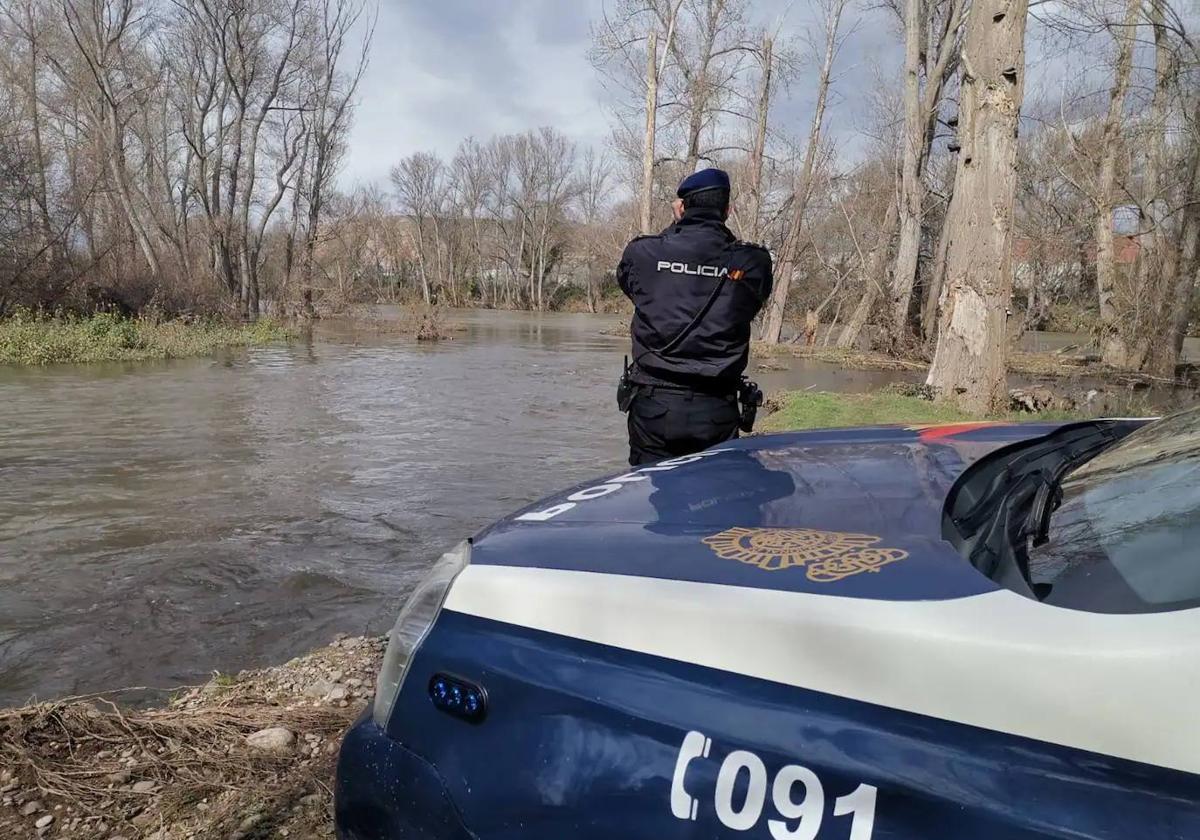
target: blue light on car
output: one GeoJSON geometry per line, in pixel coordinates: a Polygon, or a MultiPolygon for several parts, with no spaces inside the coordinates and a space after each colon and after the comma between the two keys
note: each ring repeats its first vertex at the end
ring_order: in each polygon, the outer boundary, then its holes
{"type": "Polygon", "coordinates": [[[474,723],[480,722],[487,713],[487,696],[483,688],[460,678],[442,674],[435,674],[429,684],[429,696],[435,707],[455,716],[474,723]]]}

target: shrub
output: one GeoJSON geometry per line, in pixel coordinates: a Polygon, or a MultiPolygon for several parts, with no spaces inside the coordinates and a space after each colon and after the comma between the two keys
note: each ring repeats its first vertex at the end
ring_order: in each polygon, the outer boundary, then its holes
{"type": "Polygon", "coordinates": [[[85,318],[71,315],[52,316],[26,311],[18,311],[0,322],[0,363],[34,365],[55,363],[165,359],[209,354],[222,347],[255,346],[289,340],[290,334],[272,320],[264,319],[253,324],[232,326],[213,322],[191,322],[145,318],[128,318],[112,312],[100,312],[85,318]]]}

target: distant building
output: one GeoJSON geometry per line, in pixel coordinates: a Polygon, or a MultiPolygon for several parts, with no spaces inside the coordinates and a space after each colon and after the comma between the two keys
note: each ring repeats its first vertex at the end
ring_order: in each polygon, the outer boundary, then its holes
{"type": "MultiPolygon", "coordinates": [[[[1054,238],[1038,239],[1027,237],[1015,237],[1012,248],[1014,284],[1017,289],[1027,289],[1034,284],[1047,291],[1077,291],[1084,277],[1094,275],[1096,247],[1092,238],[1082,242],[1054,238]]],[[[1138,237],[1125,234],[1117,234],[1114,238],[1115,260],[1118,267],[1134,265],[1140,254],[1141,244],[1138,237]]]]}

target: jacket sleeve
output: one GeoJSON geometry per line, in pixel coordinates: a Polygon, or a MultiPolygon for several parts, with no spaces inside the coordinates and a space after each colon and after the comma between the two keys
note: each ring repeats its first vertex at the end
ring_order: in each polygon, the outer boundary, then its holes
{"type": "Polygon", "coordinates": [[[632,290],[631,285],[632,279],[633,255],[631,254],[633,243],[629,243],[624,250],[616,272],[618,284],[625,295],[632,300],[632,290]]]}
{"type": "Polygon", "coordinates": [[[758,252],[760,256],[760,270],[754,273],[759,277],[755,293],[761,307],[765,306],[773,288],[773,262],[769,251],[759,248],[758,252]]]}

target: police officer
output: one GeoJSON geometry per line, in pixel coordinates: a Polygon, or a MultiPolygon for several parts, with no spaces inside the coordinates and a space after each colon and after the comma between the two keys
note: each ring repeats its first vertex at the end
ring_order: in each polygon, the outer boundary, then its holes
{"type": "Polygon", "coordinates": [[[618,268],[618,282],[635,307],[631,328],[633,364],[624,375],[617,399],[622,410],[627,410],[631,465],[698,452],[737,435],[739,425],[750,430],[756,388],[742,379],[748,360],[751,325],[772,289],[772,261],[765,247],[737,240],[725,223],[729,213],[730,183],[727,172],[708,168],[682,180],[673,206],[674,222],[660,234],[637,237],[627,245],[618,268]],[[739,390],[744,404],[739,411],[739,390]],[[749,424],[742,415],[751,412],[749,424]]]}

